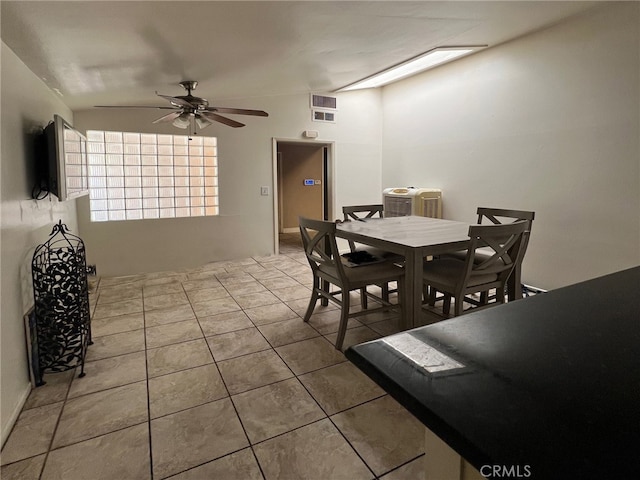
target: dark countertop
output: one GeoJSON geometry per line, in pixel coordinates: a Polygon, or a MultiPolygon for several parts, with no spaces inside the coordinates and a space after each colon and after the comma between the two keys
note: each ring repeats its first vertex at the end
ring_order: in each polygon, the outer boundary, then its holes
{"type": "Polygon", "coordinates": [[[640,472],[640,266],[624,271],[398,334],[411,336],[463,364],[463,368],[431,373],[411,361],[381,339],[352,347],[345,352],[347,357],[478,470],[484,465],[518,466],[533,479],[639,479],[640,472]]]}

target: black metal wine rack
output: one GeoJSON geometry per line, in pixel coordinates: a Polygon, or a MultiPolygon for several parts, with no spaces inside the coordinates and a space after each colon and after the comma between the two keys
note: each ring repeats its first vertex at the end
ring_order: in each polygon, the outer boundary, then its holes
{"type": "Polygon", "coordinates": [[[46,372],[61,372],[80,366],[80,377],[84,376],[84,364],[88,345],[91,344],[90,312],[86,266],[85,246],[80,238],[70,233],[68,228],[60,221],[54,227],[48,240],[36,248],[33,256],[32,267],[35,307],[35,316],[39,371],[38,385],[43,384],[42,374],[46,372]]]}

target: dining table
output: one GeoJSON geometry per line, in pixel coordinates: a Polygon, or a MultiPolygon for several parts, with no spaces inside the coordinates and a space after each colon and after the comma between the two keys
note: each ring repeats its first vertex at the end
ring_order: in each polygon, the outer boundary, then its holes
{"type": "Polygon", "coordinates": [[[335,231],[337,237],[405,256],[405,304],[403,308],[403,329],[418,327],[422,316],[423,262],[426,257],[449,253],[466,249],[470,240],[468,234],[470,223],[419,216],[373,218],[339,223],[335,231]]]}

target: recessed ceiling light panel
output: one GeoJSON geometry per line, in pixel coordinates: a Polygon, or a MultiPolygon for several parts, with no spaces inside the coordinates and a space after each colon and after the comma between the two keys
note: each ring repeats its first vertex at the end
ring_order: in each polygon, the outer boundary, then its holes
{"type": "Polygon", "coordinates": [[[342,88],[336,91],[340,92],[361,89],[372,88],[376,88],[408,77],[463,56],[470,54],[481,49],[486,48],[486,44],[482,46],[446,47],[439,47],[424,53],[407,61],[342,88]]]}

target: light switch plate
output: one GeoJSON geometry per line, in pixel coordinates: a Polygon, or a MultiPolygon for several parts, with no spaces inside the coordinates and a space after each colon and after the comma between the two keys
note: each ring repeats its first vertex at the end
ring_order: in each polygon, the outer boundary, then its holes
{"type": "Polygon", "coordinates": [[[269,187],[267,186],[261,186],[261,190],[260,192],[262,196],[268,196],[269,194],[269,187]]]}

